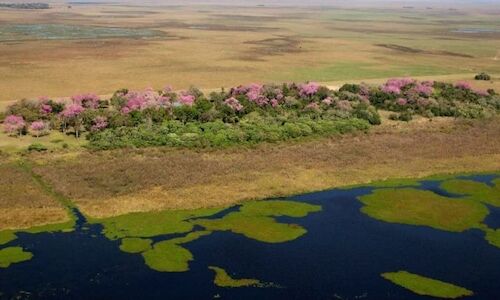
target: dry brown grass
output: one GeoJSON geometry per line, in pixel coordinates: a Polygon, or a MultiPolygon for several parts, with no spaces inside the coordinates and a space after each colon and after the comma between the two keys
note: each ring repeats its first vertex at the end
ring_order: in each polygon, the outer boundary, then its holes
{"type": "Polygon", "coordinates": [[[390,122],[369,134],[362,134],[289,144],[262,145],[252,149],[235,149],[210,151],[172,150],[165,148],[134,150],[124,150],[94,153],[84,152],[77,156],[57,155],[47,160],[31,157],[40,163],[34,170],[63,194],[72,199],[85,214],[94,217],[104,217],[136,211],[206,207],[232,204],[245,200],[288,195],[389,178],[418,177],[439,173],[500,170],[500,120],[465,122],[446,119],[436,119],[431,122],[421,118],[409,124],[390,122]]]}
{"type": "Polygon", "coordinates": [[[30,228],[30,227],[54,223],[61,223],[70,220],[67,211],[63,206],[44,191],[33,179],[29,174],[14,164],[9,162],[0,160],[0,230],[9,229],[30,228]]]}

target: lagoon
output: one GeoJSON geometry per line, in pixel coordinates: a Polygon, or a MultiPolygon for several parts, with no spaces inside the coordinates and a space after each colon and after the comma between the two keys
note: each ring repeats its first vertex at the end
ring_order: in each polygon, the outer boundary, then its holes
{"type": "Polygon", "coordinates": [[[500,297],[500,288],[495,279],[500,277],[500,249],[485,240],[485,231],[496,229],[500,216],[491,199],[500,196],[494,188],[500,188],[500,175],[492,174],[435,179],[416,182],[405,181],[376,185],[331,190],[279,199],[251,202],[228,208],[177,213],[140,213],[127,218],[88,221],[75,210],[78,219],[73,232],[17,233],[18,238],[3,245],[0,249],[18,246],[33,254],[32,258],[0,269],[0,291],[3,298],[21,297],[63,299],[122,299],[126,298],[177,299],[430,299],[423,295],[385,279],[381,274],[403,274],[426,277],[421,281],[453,288],[468,299],[495,299],[500,297]],[[404,192],[407,198],[424,193],[424,199],[458,201],[456,212],[462,212],[461,201],[467,201],[481,213],[467,222],[434,224],[433,214],[419,213],[413,216],[406,210],[407,219],[391,220],[391,205],[381,206],[375,196],[392,192],[404,192]],[[461,179],[461,186],[473,182],[485,183],[481,192],[471,195],[459,194],[457,190],[450,191],[455,179],[461,179]],[[152,227],[141,220],[164,220],[165,226],[152,227]],[[153,262],[150,266],[144,258],[160,255],[160,268],[153,262]],[[171,263],[173,258],[187,265],[187,269],[171,263]],[[492,212],[484,218],[483,207],[492,212]],[[482,195],[488,195],[488,204],[484,204],[482,195]]]}

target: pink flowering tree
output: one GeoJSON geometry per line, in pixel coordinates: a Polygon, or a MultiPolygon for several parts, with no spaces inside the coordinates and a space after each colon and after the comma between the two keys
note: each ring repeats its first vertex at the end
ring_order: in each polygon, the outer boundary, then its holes
{"type": "Polygon", "coordinates": [[[101,131],[108,127],[108,123],[107,118],[103,116],[96,116],[92,122],[91,131],[94,132],[101,131]]]}
{"type": "Polygon", "coordinates": [[[49,128],[48,124],[41,120],[37,121],[35,121],[30,124],[29,128],[30,134],[38,138],[39,137],[45,135],[49,133],[49,128]]]}
{"type": "Polygon", "coordinates": [[[100,97],[95,94],[89,93],[85,93],[87,94],[82,94],[76,95],[71,97],[72,102],[85,108],[93,109],[97,109],[99,107],[100,103],[100,97]]]}
{"type": "Polygon", "coordinates": [[[21,135],[25,129],[26,125],[26,124],[22,116],[10,115],[5,118],[3,126],[4,126],[4,130],[8,135],[13,136],[21,136],[21,135]]]}
{"type": "Polygon", "coordinates": [[[315,95],[318,91],[320,87],[320,86],[318,83],[314,82],[310,82],[308,83],[299,85],[299,92],[300,96],[305,97],[311,97],[315,95]]]}
{"type": "Polygon", "coordinates": [[[244,108],[242,104],[235,98],[234,97],[230,97],[224,101],[224,104],[231,108],[233,111],[238,112],[242,111],[244,108]]]}
{"type": "Polygon", "coordinates": [[[82,106],[78,104],[71,104],[66,106],[64,110],[60,114],[63,120],[63,131],[65,131],[67,126],[72,126],[75,132],[75,136],[78,138],[80,135],[81,128],[83,124],[82,115],[82,114],[85,110],[86,109],[82,106]]]}

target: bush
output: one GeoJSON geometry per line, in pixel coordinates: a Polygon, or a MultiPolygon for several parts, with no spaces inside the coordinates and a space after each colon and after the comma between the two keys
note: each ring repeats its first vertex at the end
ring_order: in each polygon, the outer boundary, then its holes
{"type": "Polygon", "coordinates": [[[321,119],[317,121],[307,117],[302,117],[297,119],[291,119],[282,124],[273,118],[246,119],[236,124],[228,124],[221,121],[208,122],[204,123],[193,122],[186,125],[177,120],[167,121],[162,124],[149,127],[143,125],[135,127],[124,127],[112,129],[92,133],[88,136],[90,148],[99,150],[128,147],[136,148],[153,146],[192,147],[226,147],[236,145],[251,145],[263,142],[274,142],[310,136],[324,136],[368,129],[370,124],[366,121],[358,119],[336,120],[321,119]]]}
{"type": "Polygon", "coordinates": [[[474,79],[477,80],[482,80],[487,81],[491,80],[491,76],[486,73],[482,72],[482,73],[477,74],[474,79]]]}
{"type": "Polygon", "coordinates": [[[28,146],[28,151],[33,151],[40,152],[47,151],[48,149],[45,145],[38,143],[34,143],[28,146]]]}

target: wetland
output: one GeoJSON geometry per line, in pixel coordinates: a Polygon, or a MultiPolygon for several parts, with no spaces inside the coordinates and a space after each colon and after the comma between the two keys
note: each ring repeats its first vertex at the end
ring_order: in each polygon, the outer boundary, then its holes
{"type": "Polygon", "coordinates": [[[60,299],[67,297],[82,299],[93,297],[142,297],[271,299],[309,298],[366,299],[425,299],[429,297],[446,298],[491,299],[500,296],[500,291],[492,278],[500,277],[500,271],[495,267],[500,261],[500,245],[487,237],[497,229],[499,214],[489,212],[500,205],[500,173],[451,175],[412,180],[390,181],[281,198],[246,202],[240,205],[207,209],[134,213],[101,219],[87,218],[74,208],[75,223],[70,230],[55,230],[36,233],[14,232],[14,239],[4,240],[0,250],[0,290],[4,298],[26,297],[60,299]],[[428,210],[429,204],[439,209],[428,210]]]}

